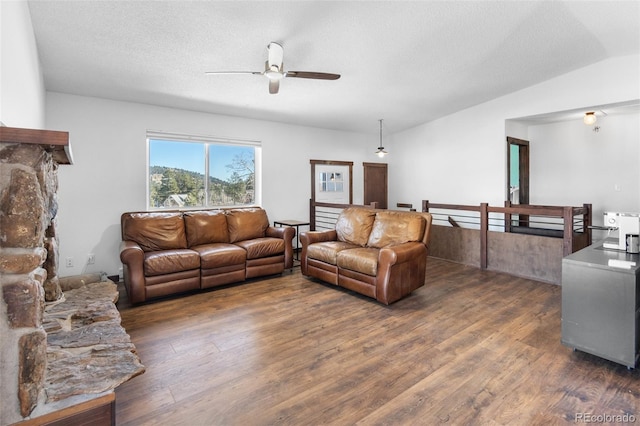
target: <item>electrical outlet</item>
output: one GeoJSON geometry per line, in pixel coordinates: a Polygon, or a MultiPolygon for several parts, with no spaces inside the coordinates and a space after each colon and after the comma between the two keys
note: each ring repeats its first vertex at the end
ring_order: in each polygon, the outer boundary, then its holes
{"type": "Polygon", "coordinates": [[[66,259],[66,263],[65,263],[67,268],[73,267],[73,258],[71,257],[67,257],[66,259]]]}
{"type": "Polygon", "coordinates": [[[88,256],[87,264],[92,265],[90,264],[95,264],[95,254],[90,253],[88,256]]]}

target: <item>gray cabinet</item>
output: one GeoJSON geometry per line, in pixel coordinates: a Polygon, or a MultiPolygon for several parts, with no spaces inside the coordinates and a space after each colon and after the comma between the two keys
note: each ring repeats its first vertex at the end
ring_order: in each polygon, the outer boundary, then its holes
{"type": "Polygon", "coordinates": [[[601,241],[566,257],[562,260],[562,344],[624,365],[630,368],[635,368],[637,362],[640,343],[640,280],[640,256],[617,250],[604,249],[601,241]],[[635,262],[635,266],[624,268],[613,266],[617,262],[635,262]]]}

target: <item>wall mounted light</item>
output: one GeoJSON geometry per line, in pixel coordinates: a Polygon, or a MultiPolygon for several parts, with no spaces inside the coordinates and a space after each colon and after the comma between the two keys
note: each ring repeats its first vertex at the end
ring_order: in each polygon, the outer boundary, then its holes
{"type": "Polygon", "coordinates": [[[382,145],[382,119],[379,120],[380,126],[380,139],[379,146],[377,150],[374,154],[376,154],[379,158],[383,158],[384,156],[388,154],[388,152],[384,150],[384,148],[382,145]]]}
{"type": "Polygon", "coordinates": [[[583,118],[583,120],[584,124],[589,125],[594,125],[597,120],[597,116],[596,118],[595,112],[586,112],[583,118]]]}

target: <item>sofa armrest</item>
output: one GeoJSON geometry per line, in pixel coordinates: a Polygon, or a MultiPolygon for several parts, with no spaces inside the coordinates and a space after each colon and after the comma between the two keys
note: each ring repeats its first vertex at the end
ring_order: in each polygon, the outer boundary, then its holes
{"type": "Polygon", "coordinates": [[[123,276],[125,285],[130,302],[134,304],[146,300],[144,269],[144,252],[140,246],[133,241],[125,240],[120,243],[120,259],[123,264],[123,276]]]}
{"type": "Polygon", "coordinates": [[[427,252],[427,248],[423,242],[409,242],[380,249],[378,257],[378,273],[376,283],[376,299],[381,302],[387,305],[407,295],[416,289],[424,285],[426,272],[427,252]]]}
{"type": "Polygon", "coordinates": [[[292,240],[295,233],[294,228],[290,227],[277,227],[269,226],[266,230],[265,235],[268,237],[285,239],[286,240],[292,240]]]}
{"type": "Polygon", "coordinates": [[[285,246],[285,260],[284,265],[285,269],[291,269],[293,266],[293,245],[292,241],[295,235],[295,229],[292,227],[277,227],[269,226],[266,231],[265,236],[275,238],[280,238],[284,240],[285,246]]]}

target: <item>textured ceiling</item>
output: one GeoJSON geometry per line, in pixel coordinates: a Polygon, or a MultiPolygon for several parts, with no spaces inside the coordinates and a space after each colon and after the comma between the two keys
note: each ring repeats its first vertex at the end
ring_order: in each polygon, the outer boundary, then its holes
{"type": "Polygon", "coordinates": [[[47,90],[327,128],[375,133],[382,117],[388,132],[394,133],[520,89],[610,57],[640,52],[640,1],[354,1],[285,1],[28,1],[47,90]],[[269,41],[277,41],[284,46],[284,70],[332,72],[343,75],[338,81],[323,81],[289,78],[283,81],[278,95],[269,95],[266,77],[250,75],[205,75],[205,71],[263,71],[269,41]]]}

